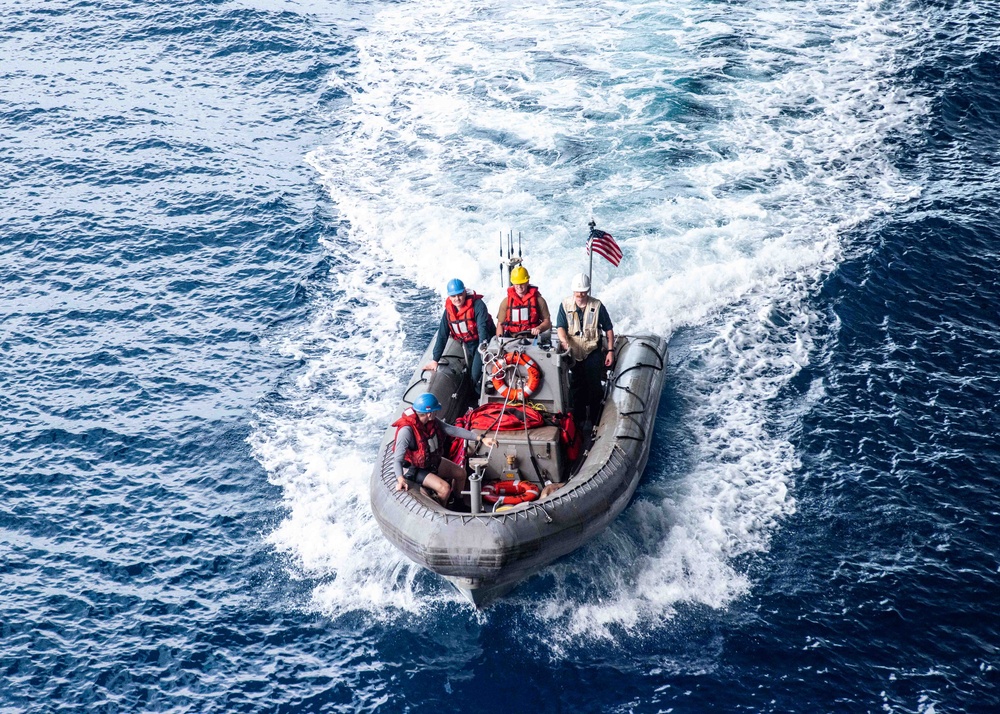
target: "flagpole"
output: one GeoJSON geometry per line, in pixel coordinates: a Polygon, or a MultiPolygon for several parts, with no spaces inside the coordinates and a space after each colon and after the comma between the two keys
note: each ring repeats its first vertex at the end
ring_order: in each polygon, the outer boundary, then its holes
{"type": "Polygon", "coordinates": [[[591,294],[593,294],[593,283],[592,279],[593,267],[593,247],[592,243],[593,239],[593,231],[596,226],[596,222],[592,219],[589,224],[590,232],[587,243],[589,256],[589,263],[588,280],[591,285],[591,294]]]}
{"type": "Polygon", "coordinates": [[[589,265],[588,280],[591,284],[591,291],[593,291],[592,275],[593,269],[593,248],[591,239],[588,238],[589,265]]]}

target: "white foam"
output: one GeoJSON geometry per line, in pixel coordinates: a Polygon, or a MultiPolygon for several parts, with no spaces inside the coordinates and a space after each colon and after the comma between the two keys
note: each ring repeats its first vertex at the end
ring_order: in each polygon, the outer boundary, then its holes
{"type": "Polygon", "coordinates": [[[278,404],[262,409],[252,444],[273,481],[282,485],[291,515],[271,538],[317,580],[316,602],[330,612],[395,606],[412,612],[451,595],[427,582],[382,540],[368,510],[366,489],[376,444],[422,347],[405,334],[409,319],[430,326],[441,306],[420,289],[441,290],[456,275],[486,294],[492,308],[499,299],[497,237],[513,228],[527,236],[526,265],[552,304],[566,293],[572,275],[587,267],[582,245],[591,216],[619,239],[626,256],[619,270],[595,263],[596,293],[607,303],[619,330],[686,331],[670,379],[684,406],[679,414],[690,434],[689,465],[678,475],[653,461],[633,505],[602,539],[549,571],[553,593],[539,610],[567,638],[612,634],[669,617],[681,602],[721,608],[753,587],[738,558],[766,551],[780,521],[795,509],[791,476],[799,463],[775,410],[775,396],[817,353],[829,328],[809,304],[823,277],[843,258],[846,232],[904,202],[917,191],[892,166],[893,142],[917,130],[926,105],[893,76],[895,55],[921,31],[901,8],[827,0],[803,6],[767,0],[742,6],[607,2],[473,4],[435,0],[388,6],[378,12],[357,44],[357,66],[333,81],[350,94],[351,104],[330,118],[336,136],[307,156],[349,227],[349,243],[329,246],[338,267],[314,305],[315,321],[274,337],[306,364],[298,383],[284,387],[278,404]],[[598,562],[608,566],[581,591],[575,586],[598,562]]]}

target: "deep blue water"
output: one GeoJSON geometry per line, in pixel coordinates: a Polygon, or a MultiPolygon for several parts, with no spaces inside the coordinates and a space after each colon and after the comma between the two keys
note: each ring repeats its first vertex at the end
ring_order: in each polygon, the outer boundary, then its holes
{"type": "Polygon", "coordinates": [[[997,393],[1000,382],[1000,218],[1000,24],[995,3],[689,2],[430,3],[212,2],[52,2],[0,5],[0,247],[0,406],[0,663],[0,711],[192,711],[992,712],[1000,710],[1000,494],[997,393]],[[649,466],[633,503],[605,535],[478,614],[433,576],[412,566],[382,539],[367,508],[367,482],[377,442],[416,359],[434,330],[444,282],[459,275],[497,299],[495,236],[522,230],[529,269],[551,302],[586,261],[580,246],[591,215],[626,249],[622,268],[596,267],[597,289],[621,330],[653,329],[670,335],[671,362],[649,466]]]}

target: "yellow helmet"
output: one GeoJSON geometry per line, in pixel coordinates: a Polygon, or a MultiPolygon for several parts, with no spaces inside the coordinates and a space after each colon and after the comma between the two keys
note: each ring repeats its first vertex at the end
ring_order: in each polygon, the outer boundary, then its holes
{"type": "Polygon", "coordinates": [[[519,265],[514,267],[510,274],[511,283],[515,285],[525,284],[529,282],[530,278],[528,271],[522,266],[519,265]]]}

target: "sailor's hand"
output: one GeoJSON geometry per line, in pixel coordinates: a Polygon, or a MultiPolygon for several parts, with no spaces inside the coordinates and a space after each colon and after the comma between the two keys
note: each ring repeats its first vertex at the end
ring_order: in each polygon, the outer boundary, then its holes
{"type": "Polygon", "coordinates": [[[569,350],[569,346],[568,342],[567,342],[560,340],[560,344],[561,348],[564,352],[568,352],[569,350]]]}
{"type": "Polygon", "coordinates": [[[423,367],[424,370],[436,371],[438,367],[438,363],[436,360],[432,360],[423,367]]]}
{"type": "Polygon", "coordinates": [[[490,448],[497,446],[497,441],[491,437],[483,437],[481,442],[490,448]]]}
{"type": "Polygon", "coordinates": [[[531,328],[530,333],[534,336],[538,336],[541,332],[539,328],[531,328]]]}
{"type": "Polygon", "coordinates": [[[396,491],[408,491],[408,485],[403,477],[397,477],[396,491]]]}
{"type": "Polygon", "coordinates": [[[607,351],[605,358],[605,366],[610,368],[614,362],[614,351],[607,351]]]}

